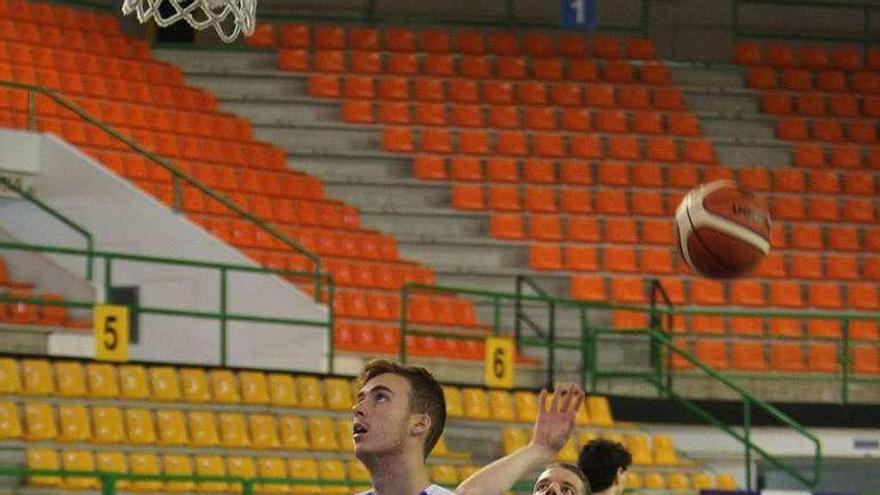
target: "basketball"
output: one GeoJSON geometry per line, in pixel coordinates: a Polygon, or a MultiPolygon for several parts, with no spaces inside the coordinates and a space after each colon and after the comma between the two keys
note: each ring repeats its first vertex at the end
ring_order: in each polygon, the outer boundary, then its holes
{"type": "Polygon", "coordinates": [[[676,242],[681,255],[690,268],[700,275],[712,278],[733,278],[745,275],[752,271],[768,253],[770,248],[770,217],[766,207],[753,195],[737,188],[736,184],[729,180],[719,180],[695,187],[683,199],[676,211],[674,219],[676,242]]]}

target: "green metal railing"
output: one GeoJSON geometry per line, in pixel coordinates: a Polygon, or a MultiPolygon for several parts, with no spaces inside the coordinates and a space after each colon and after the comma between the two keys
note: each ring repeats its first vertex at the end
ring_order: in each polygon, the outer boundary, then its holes
{"type": "MultiPolygon", "coordinates": [[[[257,13],[258,22],[277,22],[315,21],[338,22],[373,25],[381,24],[396,25],[449,25],[505,29],[522,28],[561,30],[559,20],[547,21],[535,21],[534,16],[519,14],[518,0],[497,0],[496,5],[504,4],[504,15],[485,18],[476,18],[473,11],[458,17],[445,17],[441,14],[434,14],[419,16],[396,15],[379,12],[376,0],[367,0],[360,10],[341,9],[336,11],[328,11],[327,7],[322,6],[320,10],[272,10],[262,5],[257,13]]],[[[598,24],[597,31],[634,33],[645,37],[649,33],[651,0],[639,0],[639,15],[637,23],[629,25],[598,24]]]]}
{"type": "Polygon", "coordinates": [[[85,271],[87,280],[91,281],[93,276],[93,256],[94,244],[92,234],[83,227],[58,211],[37,198],[34,195],[20,187],[6,177],[0,177],[0,185],[16,193],[45,212],[65,225],[85,239],[86,249],[86,266],[85,271]]]}
{"type": "MultiPolygon", "coordinates": [[[[326,328],[328,337],[328,372],[333,373],[334,359],[333,328],[334,324],[333,312],[328,310],[328,319],[324,321],[309,320],[285,317],[274,317],[255,314],[235,313],[229,311],[229,275],[236,273],[244,273],[310,278],[315,275],[309,272],[186,259],[169,258],[127,253],[95,250],[89,251],[71,248],[17,243],[0,242],[0,250],[19,251],[68,256],[92,257],[103,262],[103,301],[110,301],[110,294],[113,284],[114,262],[121,262],[168,266],[212,271],[217,273],[219,281],[218,287],[219,303],[217,311],[148,306],[130,306],[132,316],[142,315],[158,315],[184,318],[216,320],[219,325],[220,342],[218,352],[221,366],[228,366],[228,322],[245,322],[280,325],[293,325],[326,328]]],[[[52,306],[79,309],[92,309],[95,301],[52,300],[35,297],[16,297],[3,292],[0,296],[1,302],[52,306]]],[[[334,286],[330,275],[320,274],[327,289],[329,307],[333,308],[334,286]]]]}
{"type": "Polygon", "coordinates": [[[75,104],[56,92],[40,86],[4,80],[0,80],[0,86],[26,92],[28,99],[28,125],[31,130],[37,130],[37,115],[38,95],[48,98],[64,109],[68,110],[84,121],[96,127],[140,155],[169,172],[172,177],[173,207],[176,212],[181,210],[182,191],[183,183],[191,186],[267,233],[290,249],[307,258],[312,264],[313,279],[316,301],[322,301],[323,292],[320,260],[317,255],[309,251],[272,226],[221,194],[186,173],[161,156],[144,148],[136,142],[88,113],[75,104]]]}
{"type": "Polygon", "coordinates": [[[735,38],[758,38],[812,40],[822,42],[860,42],[866,46],[880,42],[880,33],[872,32],[871,20],[880,14],[880,3],[857,0],[832,1],[826,0],[732,0],[732,27],[735,38]],[[860,35],[844,36],[839,36],[805,32],[792,32],[776,30],[770,31],[763,31],[755,29],[744,28],[740,18],[741,6],[755,5],[809,8],[822,8],[839,12],[845,10],[852,11],[856,10],[860,11],[862,20],[861,31],[860,35]]]}
{"type": "MultiPolygon", "coordinates": [[[[580,353],[579,372],[581,383],[587,390],[596,390],[597,382],[602,379],[637,379],[649,384],[660,395],[670,399],[703,420],[719,428],[743,445],[750,483],[752,454],[756,454],[809,488],[819,484],[822,463],[821,443],[812,433],[787,415],[697,359],[693,354],[677,346],[662,328],[662,320],[682,314],[693,314],[710,311],[700,308],[674,308],[670,305],[622,305],[587,302],[564,298],[552,297],[541,293],[534,295],[410,283],[402,287],[401,328],[399,360],[407,362],[406,335],[425,335],[482,341],[485,337],[481,335],[450,335],[442,331],[413,328],[408,319],[409,302],[414,293],[433,293],[487,299],[493,315],[490,333],[495,336],[504,333],[501,315],[503,306],[513,306],[517,320],[521,315],[523,306],[543,308],[548,312],[549,327],[544,335],[536,337],[523,336],[521,331],[515,337],[518,348],[546,349],[546,363],[555,363],[557,352],[563,350],[580,353]],[[597,358],[599,337],[605,334],[621,334],[620,330],[590,325],[590,312],[610,310],[639,311],[649,316],[650,326],[642,331],[651,343],[651,365],[648,371],[623,371],[601,369],[597,358]],[[678,355],[692,366],[693,372],[701,372],[710,380],[736,395],[743,402],[744,420],[741,431],[727,425],[719,418],[675,390],[670,363],[673,355],[678,355]],[[794,466],[775,456],[752,441],[751,415],[754,410],[760,411],[794,431],[813,445],[812,475],[804,475],[794,466]],[[555,313],[563,308],[577,312],[580,329],[579,339],[563,339],[555,337],[555,313]]],[[[555,379],[555,369],[548,365],[547,372],[548,386],[555,379]]],[[[656,289],[652,281],[652,295],[662,295],[662,287],[656,289]]],[[[865,315],[847,313],[844,318],[858,318],[865,315]]],[[[880,320],[880,313],[870,316],[880,320]]]]}

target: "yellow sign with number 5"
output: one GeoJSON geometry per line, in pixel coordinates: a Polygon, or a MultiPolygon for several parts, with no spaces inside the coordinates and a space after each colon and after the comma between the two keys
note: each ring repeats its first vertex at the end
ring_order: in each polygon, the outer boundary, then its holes
{"type": "Polygon", "coordinates": [[[128,361],[129,333],[129,310],[128,306],[110,305],[96,305],[94,309],[94,335],[96,360],[123,362],[128,361]]]}
{"type": "Polygon", "coordinates": [[[514,348],[513,339],[509,337],[490,337],[485,340],[485,378],[486,386],[490,387],[505,388],[512,388],[514,383],[514,348]]]}

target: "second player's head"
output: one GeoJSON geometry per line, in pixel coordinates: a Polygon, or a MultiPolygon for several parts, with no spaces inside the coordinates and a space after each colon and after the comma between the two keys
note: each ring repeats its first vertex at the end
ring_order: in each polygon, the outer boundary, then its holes
{"type": "Polygon", "coordinates": [[[590,486],[583,472],[576,466],[565,463],[555,463],[547,466],[539,476],[535,483],[533,490],[533,495],[591,495],[590,486]]]}
{"type": "Polygon", "coordinates": [[[591,441],[584,446],[579,455],[578,466],[587,478],[591,489],[595,495],[604,492],[610,495],[618,495],[624,491],[626,472],[632,462],[632,456],[626,448],[619,443],[601,439],[591,441]]]}
{"type": "Polygon", "coordinates": [[[389,360],[376,360],[368,362],[360,376],[360,388],[353,412],[354,416],[353,435],[355,446],[355,456],[362,460],[376,456],[420,450],[423,457],[427,457],[436,444],[444,428],[446,413],[445,399],[442,388],[432,375],[425,368],[402,366],[389,360]]]}

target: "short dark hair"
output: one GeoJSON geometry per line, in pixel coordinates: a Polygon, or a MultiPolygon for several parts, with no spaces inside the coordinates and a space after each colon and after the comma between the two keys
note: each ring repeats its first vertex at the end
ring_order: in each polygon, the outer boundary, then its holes
{"type": "Polygon", "coordinates": [[[581,480],[584,487],[584,495],[591,495],[592,493],[589,482],[585,474],[579,467],[569,463],[559,462],[547,465],[542,472],[546,471],[553,468],[558,468],[565,469],[575,474],[581,480]]]}
{"type": "Polygon", "coordinates": [[[604,491],[613,485],[620,469],[627,470],[632,462],[632,457],[629,451],[620,443],[602,439],[596,439],[587,443],[579,453],[578,466],[587,478],[593,493],[604,491]]]}
{"type": "Polygon", "coordinates": [[[383,359],[375,359],[366,364],[359,378],[359,382],[361,386],[371,379],[383,374],[392,374],[402,376],[410,385],[409,405],[411,413],[427,414],[431,420],[431,427],[425,440],[424,449],[424,456],[427,457],[437,443],[444,429],[446,417],[446,405],[443,389],[431,373],[422,367],[404,366],[392,361],[383,359]]]}

